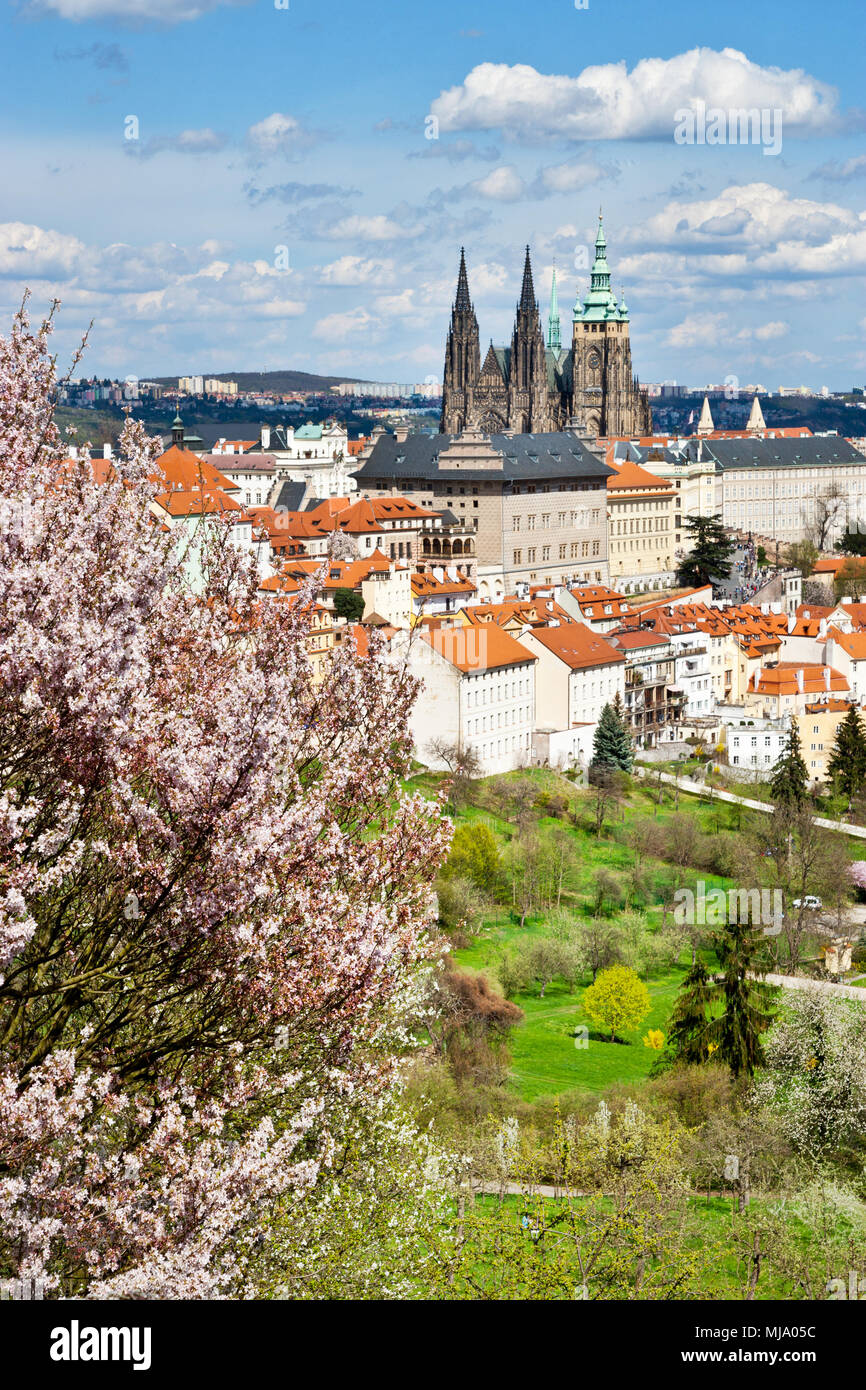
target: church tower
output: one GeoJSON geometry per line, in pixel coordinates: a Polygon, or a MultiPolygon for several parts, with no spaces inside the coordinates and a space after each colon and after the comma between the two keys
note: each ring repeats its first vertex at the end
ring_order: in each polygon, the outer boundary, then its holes
{"type": "Polygon", "coordinates": [[[474,391],[480,367],[479,332],[477,318],[470,298],[464,250],[462,247],[456,295],[452,307],[451,324],[447,338],[443,379],[443,398],[440,431],[448,433],[459,433],[468,422],[472,408],[474,391]]]}
{"type": "Polygon", "coordinates": [[[600,212],[589,291],[582,304],[578,298],[573,311],[573,381],[570,426],[590,436],[637,436],[651,433],[652,423],[648,399],[632,369],[628,309],[623,295],[619,304],[612,289],[602,217],[600,212]]]}
{"type": "Polygon", "coordinates": [[[518,433],[543,432],[550,429],[547,372],[544,340],[538,303],[535,297],[529,247],[527,246],[524,266],[521,296],[517,306],[510,355],[508,387],[509,407],[509,426],[518,433]]]}

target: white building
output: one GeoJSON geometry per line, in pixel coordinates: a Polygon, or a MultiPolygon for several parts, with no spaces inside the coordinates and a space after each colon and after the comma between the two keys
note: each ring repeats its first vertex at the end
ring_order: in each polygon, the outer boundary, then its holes
{"type": "Polygon", "coordinates": [[[597,724],[605,704],[612,703],[618,693],[624,700],[626,657],[601,636],[582,623],[554,623],[544,627],[525,627],[520,636],[520,642],[536,659],[536,720],[538,727],[547,730],[569,729],[576,725],[597,724]]]}
{"type": "Polygon", "coordinates": [[[447,763],[432,750],[435,742],[472,749],[478,757],[482,776],[506,772],[530,763],[535,715],[534,659],[520,643],[492,623],[480,628],[468,627],[435,629],[424,634],[399,632],[391,641],[392,660],[407,660],[410,671],[421,679],[424,685],[410,717],[417,758],[433,768],[444,768],[447,763]]]}

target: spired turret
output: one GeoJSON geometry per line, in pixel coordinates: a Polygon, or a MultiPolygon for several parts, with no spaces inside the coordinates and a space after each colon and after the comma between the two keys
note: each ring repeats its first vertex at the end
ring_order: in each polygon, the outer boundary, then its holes
{"type": "Polygon", "coordinates": [[[548,319],[548,326],[547,347],[557,352],[561,349],[561,323],[558,308],[558,302],[556,276],[556,268],[554,263],[552,273],[550,303],[548,319]]]}
{"type": "Polygon", "coordinates": [[[767,429],[758,398],[756,393],[753,399],[750,413],[746,428],[748,432],[754,434],[762,433],[767,429]]]}
{"type": "Polygon", "coordinates": [[[715,427],[709,404],[708,398],[705,394],[696,433],[700,436],[708,435],[714,432],[715,427]]]}

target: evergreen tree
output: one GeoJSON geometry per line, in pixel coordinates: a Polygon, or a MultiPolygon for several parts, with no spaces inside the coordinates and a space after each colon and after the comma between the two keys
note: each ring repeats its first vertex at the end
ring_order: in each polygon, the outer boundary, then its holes
{"type": "Polygon", "coordinates": [[[685,518],[685,528],[692,547],[677,568],[677,583],[687,587],[700,587],[714,581],[728,579],[731,571],[731,556],[735,547],[726,532],[720,516],[697,516],[685,518]]]}
{"type": "Polygon", "coordinates": [[[760,939],[745,923],[733,922],[715,937],[715,949],[724,970],[724,978],[718,990],[724,1000],[724,1012],[709,1025],[710,1039],[716,1042],[718,1059],[728,1064],[735,1078],[743,1074],[749,1077],[766,1062],[760,1037],[768,1030],[773,1019],[772,1000],[777,990],[748,975],[755,971],[760,939]]]}
{"type": "Polygon", "coordinates": [[[365,600],[360,592],[346,587],[338,587],[334,594],[334,612],[336,616],[343,617],[352,622],[359,622],[363,615],[365,607],[365,600]]]}
{"type": "Polygon", "coordinates": [[[847,715],[838,728],[834,744],[828,764],[828,777],[850,799],[857,794],[866,779],[866,731],[856,706],[852,705],[847,715]]]}
{"type": "Polygon", "coordinates": [[[710,1052],[709,1020],[707,1014],[708,1008],[714,996],[714,989],[703,962],[697,958],[684,979],[670,1018],[669,1038],[676,1060],[691,1063],[702,1063],[708,1060],[710,1052]]]}
{"type": "Polygon", "coordinates": [[[629,773],[633,764],[633,747],[630,733],[611,705],[607,702],[603,709],[595,732],[591,767],[605,767],[629,773]]]}
{"type": "Polygon", "coordinates": [[[808,774],[805,762],[802,756],[799,732],[796,721],[792,718],[789,723],[785,745],[781,755],[773,770],[771,785],[771,794],[774,802],[800,806],[805,802],[807,796],[808,774]]]}

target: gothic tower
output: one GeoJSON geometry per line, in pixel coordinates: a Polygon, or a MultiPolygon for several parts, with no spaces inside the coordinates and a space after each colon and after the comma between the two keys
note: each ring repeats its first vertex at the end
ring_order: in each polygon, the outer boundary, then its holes
{"type": "Polygon", "coordinates": [[[508,384],[509,426],[518,433],[542,432],[550,429],[546,359],[539,307],[534,292],[529,246],[527,245],[520,301],[517,306],[515,324],[512,337],[508,384]]]}
{"type": "Polygon", "coordinates": [[[651,432],[652,424],[648,399],[632,369],[628,310],[623,296],[619,305],[611,287],[611,276],[606,257],[606,241],[600,212],[589,291],[581,305],[579,298],[574,307],[572,351],[573,377],[570,426],[589,435],[644,435],[651,432]]]}
{"type": "Polygon", "coordinates": [[[470,299],[464,249],[462,247],[456,296],[452,307],[451,324],[447,338],[443,379],[443,402],[439,431],[458,434],[468,422],[472,407],[474,390],[479,374],[480,361],[479,334],[477,319],[470,299]]]}
{"type": "Polygon", "coordinates": [[[609,435],[642,436],[653,432],[649,402],[632,370],[628,311],[623,297],[619,305],[612,290],[602,220],[600,215],[589,294],[575,305],[571,344],[562,345],[555,267],[552,278],[546,344],[533,283],[529,246],[526,250],[522,284],[510,347],[490,345],[481,365],[478,324],[469,293],[465,254],[461,249],[459,275],[446,346],[440,431],[453,434],[470,427],[492,434],[509,430],[519,433],[542,433],[570,429],[587,436],[609,435]]]}

